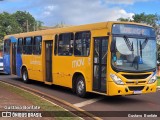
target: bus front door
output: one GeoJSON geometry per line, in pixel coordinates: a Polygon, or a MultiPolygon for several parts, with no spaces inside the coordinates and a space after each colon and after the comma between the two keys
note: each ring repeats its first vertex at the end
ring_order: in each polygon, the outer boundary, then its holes
{"type": "Polygon", "coordinates": [[[94,71],[94,75],[93,78],[94,76],[93,83],[93,90],[96,91],[101,92],[105,92],[107,91],[106,87],[107,85],[106,86],[107,81],[106,83],[107,80],[106,78],[107,64],[107,56],[108,42],[108,38],[106,37],[97,37],[99,38],[94,38],[94,69],[93,67],[94,71]]]}
{"type": "Polygon", "coordinates": [[[12,70],[12,74],[16,75],[16,43],[12,43],[12,68],[11,66],[12,70]]]}
{"type": "Polygon", "coordinates": [[[45,71],[46,75],[45,73],[46,78],[46,82],[52,82],[52,53],[53,41],[49,40],[50,41],[45,41],[45,67],[46,65],[45,69],[46,69],[45,71]]]}

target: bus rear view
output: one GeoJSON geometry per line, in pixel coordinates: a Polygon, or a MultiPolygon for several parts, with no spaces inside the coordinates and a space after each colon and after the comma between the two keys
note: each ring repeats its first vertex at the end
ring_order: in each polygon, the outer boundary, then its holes
{"type": "Polygon", "coordinates": [[[112,37],[110,49],[111,54],[110,69],[109,75],[110,79],[108,82],[109,91],[108,95],[119,95],[140,94],[154,92],[156,91],[156,83],[157,85],[156,78],[156,38],[155,33],[153,28],[147,26],[143,26],[134,24],[113,24],[112,27],[112,37]]]}

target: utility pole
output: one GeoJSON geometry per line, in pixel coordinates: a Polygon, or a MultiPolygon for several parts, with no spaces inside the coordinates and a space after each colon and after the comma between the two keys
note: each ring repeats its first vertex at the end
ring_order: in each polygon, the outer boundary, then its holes
{"type": "Polygon", "coordinates": [[[34,21],[34,31],[36,31],[36,24],[35,26],[36,23],[34,21]]]}
{"type": "Polygon", "coordinates": [[[29,31],[28,24],[28,20],[26,20],[27,24],[26,26],[27,28],[27,33],[29,31]]]}

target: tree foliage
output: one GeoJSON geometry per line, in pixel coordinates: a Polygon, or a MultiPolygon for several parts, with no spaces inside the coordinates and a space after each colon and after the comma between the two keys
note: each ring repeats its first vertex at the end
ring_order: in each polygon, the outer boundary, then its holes
{"type": "Polygon", "coordinates": [[[145,14],[144,12],[142,13],[133,15],[132,18],[120,18],[116,20],[121,21],[126,21],[133,22],[142,23],[153,26],[154,27],[156,27],[160,25],[160,16],[157,14],[145,14]]]}
{"type": "Polygon", "coordinates": [[[0,14],[0,40],[2,40],[4,36],[5,35],[17,33],[21,32],[21,29],[19,25],[16,20],[15,20],[13,16],[12,16],[8,13],[6,12],[4,12],[0,14]]]}
{"type": "Polygon", "coordinates": [[[131,22],[131,19],[129,18],[119,18],[116,20],[120,21],[125,22],[131,22]]]}
{"type": "Polygon", "coordinates": [[[160,25],[159,23],[160,19],[160,16],[157,14],[148,14],[142,13],[140,14],[135,14],[133,17],[134,22],[143,23],[150,25],[154,27],[157,27],[155,26],[160,25]]]}
{"type": "MultiPolygon", "coordinates": [[[[29,12],[23,11],[18,11],[12,14],[10,14],[6,12],[0,13],[0,47],[3,41],[3,37],[6,35],[19,33],[24,32],[37,30],[38,29],[42,26],[43,22],[35,20],[35,19],[29,12]]],[[[0,48],[1,50],[1,46],[0,48]]]]}
{"type": "Polygon", "coordinates": [[[35,27],[36,22],[35,18],[28,12],[24,11],[26,12],[20,11],[15,12],[17,13],[12,14],[12,15],[22,29],[22,32],[27,32],[27,28],[28,26],[28,31],[33,31],[34,29],[34,25],[35,27]]]}

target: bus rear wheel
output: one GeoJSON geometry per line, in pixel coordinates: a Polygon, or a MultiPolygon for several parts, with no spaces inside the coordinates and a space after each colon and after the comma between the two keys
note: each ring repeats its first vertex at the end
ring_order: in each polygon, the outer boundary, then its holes
{"type": "Polygon", "coordinates": [[[28,72],[26,68],[23,68],[22,73],[22,78],[25,83],[29,83],[28,72]]]}
{"type": "Polygon", "coordinates": [[[85,97],[86,95],[86,86],[84,81],[85,81],[84,77],[83,76],[79,76],[78,78],[77,76],[76,85],[76,94],[80,97],[85,97]]]}

